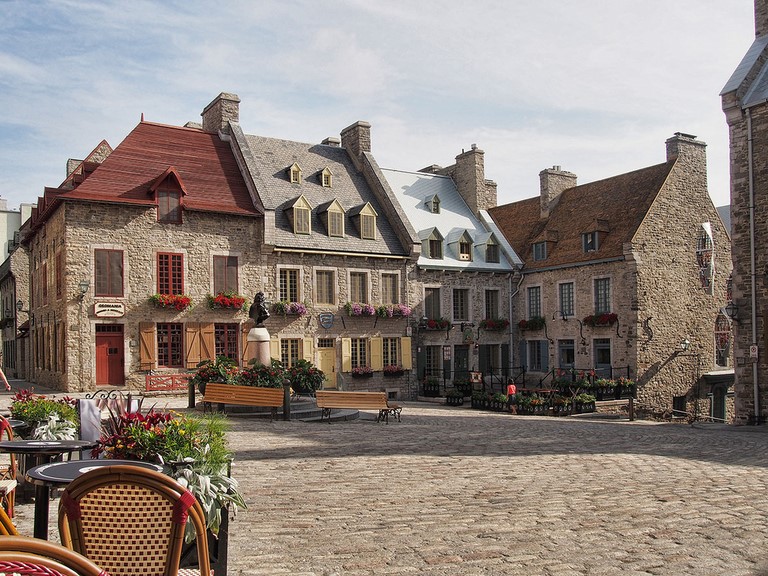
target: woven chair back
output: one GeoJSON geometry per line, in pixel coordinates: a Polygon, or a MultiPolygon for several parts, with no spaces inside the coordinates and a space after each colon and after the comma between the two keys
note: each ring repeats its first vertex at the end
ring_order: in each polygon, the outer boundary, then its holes
{"type": "MultiPolygon", "coordinates": [[[[16,488],[17,468],[16,456],[12,453],[2,453],[0,456],[0,483],[2,486],[0,501],[10,517],[13,517],[14,511],[16,488]]],[[[13,429],[7,419],[0,415],[0,440],[5,440],[12,441],[14,437],[13,429]]]]}
{"type": "Polygon", "coordinates": [[[21,536],[5,536],[0,539],[0,574],[16,574],[48,576],[110,576],[107,572],[83,556],[58,544],[39,539],[21,536]]]}
{"type": "Polygon", "coordinates": [[[17,529],[8,515],[3,509],[4,508],[0,507],[0,535],[5,536],[14,535],[18,535],[17,529]]]}
{"type": "Polygon", "coordinates": [[[156,471],[129,465],[116,465],[95,469],[85,473],[69,484],[62,494],[59,509],[59,527],[62,543],[100,565],[113,576],[144,576],[149,575],[177,576],[184,539],[185,523],[190,520],[195,528],[200,574],[208,576],[210,566],[203,509],[193,496],[172,478],[156,471]]]}

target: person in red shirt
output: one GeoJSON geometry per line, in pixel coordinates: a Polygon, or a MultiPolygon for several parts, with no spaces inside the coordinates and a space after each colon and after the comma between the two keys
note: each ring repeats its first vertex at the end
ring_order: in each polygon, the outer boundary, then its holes
{"type": "Polygon", "coordinates": [[[510,382],[507,387],[507,391],[508,401],[507,405],[510,411],[514,413],[516,412],[516,386],[514,382],[510,382]]]}

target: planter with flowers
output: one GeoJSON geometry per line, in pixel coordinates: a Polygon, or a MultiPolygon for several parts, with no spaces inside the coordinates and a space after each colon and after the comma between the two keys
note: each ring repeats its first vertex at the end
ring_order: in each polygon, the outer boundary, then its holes
{"type": "Polygon", "coordinates": [[[352,377],[357,378],[368,378],[373,376],[373,369],[369,366],[358,366],[352,368],[351,373],[352,377]]]}
{"type": "Polygon", "coordinates": [[[618,318],[617,314],[613,313],[603,313],[599,314],[589,315],[583,319],[583,324],[592,327],[606,327],[611,326],[617,322],[618,318]]]}
{"type": "Polygon", "coordinates": [[[463,405],[464,401],[464,396],[462,392],[454,388],[447,391],[446,394],[446,404],[452,406],[459,406],[463,405]]]}
{"type": "Polygon", "coordinates": [[[451,325],[451,321],[445,318],[441,317],[436,319],[427,319],[425,326],[426,330],[447,330],[451,325]]]}
{"type": "Polygon", "coordinates": [[[404,304],[394,304],[390,305],[381,305],[376,308],[376,315],[382,318],[387,318],[410,317],[412,314],[412,309],[404,304]]]}
{"type": "Polygon", "coordinates": [[[279,301],[272,305],[272,313],[286,316],[290,315],[302,317],[307,313],[307,309],[306,305],[300,302],[279,301]]]}
{"type": "Polygon", "coordinates": [[[214,295],[209,294],[206,296],[208,307],[212,309],[228,309],[240,310],[246,308],[246,299],[238,294],[233,292],[221,292],[214,295]]]}
{"type": "Polygon", "coordinates": [[[285,371],[285,376],[289,381],[292,388],[297,394],[313,394],[315,390],[321,388],[325,378],[323,371],[316,367],[310,362],[303,359],[299,359],[294,362],[290,368],[285,371]]]}
{"type": "Polygon", "coordinates": [[[153,305],[158,308],[173,308],[178,311],[182,311],[189,307],[191,303],[191,300],[189,296],[182,294],[161,294],[157,293],[150,296],[148,300],[153,305]]]}
{"type": "Polygon", "coordinates": [[[261,387],[272,388],[282,388],[286,375],[281,362],[273,358],[269,365],[263,364],[255,360],[251,360],[251,365],[238,373],[233,382],[236,385],[261,387]]]}
{"type": "Polygon", "coordinates": [[[539,330],[545,327],[545,321],[544,317],[538,316],[533,316],[528,319],[524,319],[520,320],[518,324],[519,328],[523,331],[528,330],[539,330]]]}
{"type": "Polygon", "coordinates": [[[632,380],[624,377],[620,377],[616,380],[616,384],[620,389],[620,393],[619,391],[621,397],[634,397],[636,388],[636,383],[632,380]]]}
{"type": "Polygon", "coordinates": [[[433,376],[430,376],[425,379],[422,384],[424,396],[431,397],[436,397],[440,395],[440,382],[438,378],[433,376]]]}
{"type": "Polygon", "coordinates": [[[345,310],[349,316],[374,316],[376,313],[376,309],[373,305],[364,303],[359,303],[347,302],[344,306],[345,310]]]}
{"type": "Polygon", "coordinates": [[[398,377],[404,375],[404,370],[402,366],[392,364],[394,365],[385,365],[383,368],[383,372],[384,376],[394,377],[398,377]]]}
{"type": "Polygon", "coordinates": [[[25,431],[34,439],[75,439],[79,424],[79,420],[76,408],[77,401],[66,396],[56,399],[33,393],[33,389],[24,389],[19,391],[11,397],[10,413],[12,418],[26,422],[25,431]]]}
{"type": "Polygon", "coordinates": [[[485,331],[502,331],[506,329],[510,324],[507,319],[501,319],[487,318],[480,321],[479,327],[485,331]]]}
{"type": "Polygon", "coordinates": [[[238,376],[239,371],[235,361],[225,356],[219,355],[214,361],[208,360],[204,360],[197,364],[195,373],[190,380],[190,384],[197,387],[202,395],[205,393],[206,384],[210,382],[233,383],[238,376]]]}

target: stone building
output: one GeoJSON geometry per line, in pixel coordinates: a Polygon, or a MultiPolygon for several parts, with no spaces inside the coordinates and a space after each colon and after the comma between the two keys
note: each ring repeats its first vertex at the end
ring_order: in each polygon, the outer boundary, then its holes
{"type": "Polygon", "coordinates": [[[524,262],[522,283],[517,287],[513,313],[517,354],[515,365],[524,367],[528,386],[547,385],[556,369],[593,370],[602,377],[628,377],[638,382],[637,397],[641,406],[654,413],[707,414],[727,420],[726,390],[730,363],[730,326],[721,309],[726,305],[726,282],[730,272],[730,239],[707,192],[705,144],[688,135],[677,133],[666,142],[666,162],[585,185],[577,185],[577,176],[556,166],[540,173],[540,196],[489,210],[492,217],[524,262]],[[715,401],[707,403],[709,393],[715,401]]]}
{"type": "Polygon", "coordinates": [[[755,39],[746,54],[721,92],[722,106],[729,129],[731,181],[731,215],[733,270],[732,289],[735,342],[735,404],[737,421],[741,423],[764,423],[768,412],[768,278],[768,203],[765,192],[768,181],[768,41],[768,0],[755,0],[755,39]]]}
{"type": "Polygon", "coordinates": [[[434,165],[416,173],[387,169],[382,171],[421,244],[420,255],[409,276],[409,283],[420,322],[413,327],[417,343],[417,372],[423,394],[441,394],[455,382],[468,381],[470,372],[481,371],[488,382],[505,383],[510,363],[510,287],[521,262],[488,214],[488,209],[496,207],[496,184],[484,177],[484,152],[473,146],[456,157],[456,164],[443,168],[434,165]]]}

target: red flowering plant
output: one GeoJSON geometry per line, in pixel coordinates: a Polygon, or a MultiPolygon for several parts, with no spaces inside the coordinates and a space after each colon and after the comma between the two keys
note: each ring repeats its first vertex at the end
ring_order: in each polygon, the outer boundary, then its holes
{"type": "Polygon", "coordinates": [[[448,319],[441,317],[442,318],[433,319],[431,318],[426,321],[426,330],[446,330],[450,326],[450,322],[448,319]]]}
{"type": "Polygon", "coordinates": [[[204,360],[197,364],[196,368],[196,372],[190,381],[193,385],[197,386],[201,393],[205,394],[205,387],[207,383],[212,381],[216,382],[231,383],[235,380],[238,375],[239,370],[236,362],[230,358],[223,355],[218,355],[215,360],[204,360]]]}
{"type": "Polygon", "coordinates": [[[239,385],[259,387],[277,388],[281,388],[285,379],[285,371],[281,362],[273,358],[269,366],[254,360],[252,365],[248,368],[239,372],[234,382],[239,385]]]}
{"type": "Polygon", "coordinates": [[[518,325],[521,330],[538,330],[542,329],[545,325],[545,321],[544,317],[540,316],[533,316],[528,319],[523,319],[519,321],[518,325]]]}
{"type": "Polygon", "coordinates": [[[34,393],[32,389],[21,389],[11,397],[10,411],[12,418],[25,421],[33,431],[39,424],[47,422],[54,415],[58,420],[71,423],[75,428],[80,424],[76,408],[77,401],[67,396],[57,399],[34,393]]]}
{"type": "Polygon", "coordinates": [[[397,364],[392,364],[383,366],[383,373],[387,375],[396,375],[401,374],[405,371],[402,366],[397,364]]]}
{"type": "Polygon", "coordinates": [[[174,308],[179,311],[183,311],[191,304],[191,298],[183,294],[154,294],[149,297],[150,303],[159,308],[174,308]]]}
{"type": "Polygon", "coordinates": [[[352,368],[351,373],[356,376],[365,376],[372,375],[374,370],[369,366],[357,366],[352,368]]]}
{"type": "Polygon", "coordinates": [[[604,313],[600,314],[589,315],[582,320],[584,324],[592,327],[599,326],[608,326],[612,325],[617,322],[618,318],[617,314],[613,313],[604,313]]]}
{"type": "Polygon", "coordinates": [[[206,296],[208,305],[210,309],[230,308],[238,310],[245,308],[246,303],[246,299],[238,294],[233,292],[220,292],[214,296],[210,294],[206,296]]]}
{"type": "Polygon", "coordinates": [[[487,318],[482,320],[481,320],[479,325],[482,330],[491,331],[501,331],[507,328],[510,324],[507,319],[487,318]]]}
{"type": "Polygon", "coordinates": [[[325,379],[324,372],[305,359],[298,359],[292,363],[291,367],[285,371],[285,376],[289,381],[294,391],[300,394],[310,394],[321,387],[325,379]]]}

